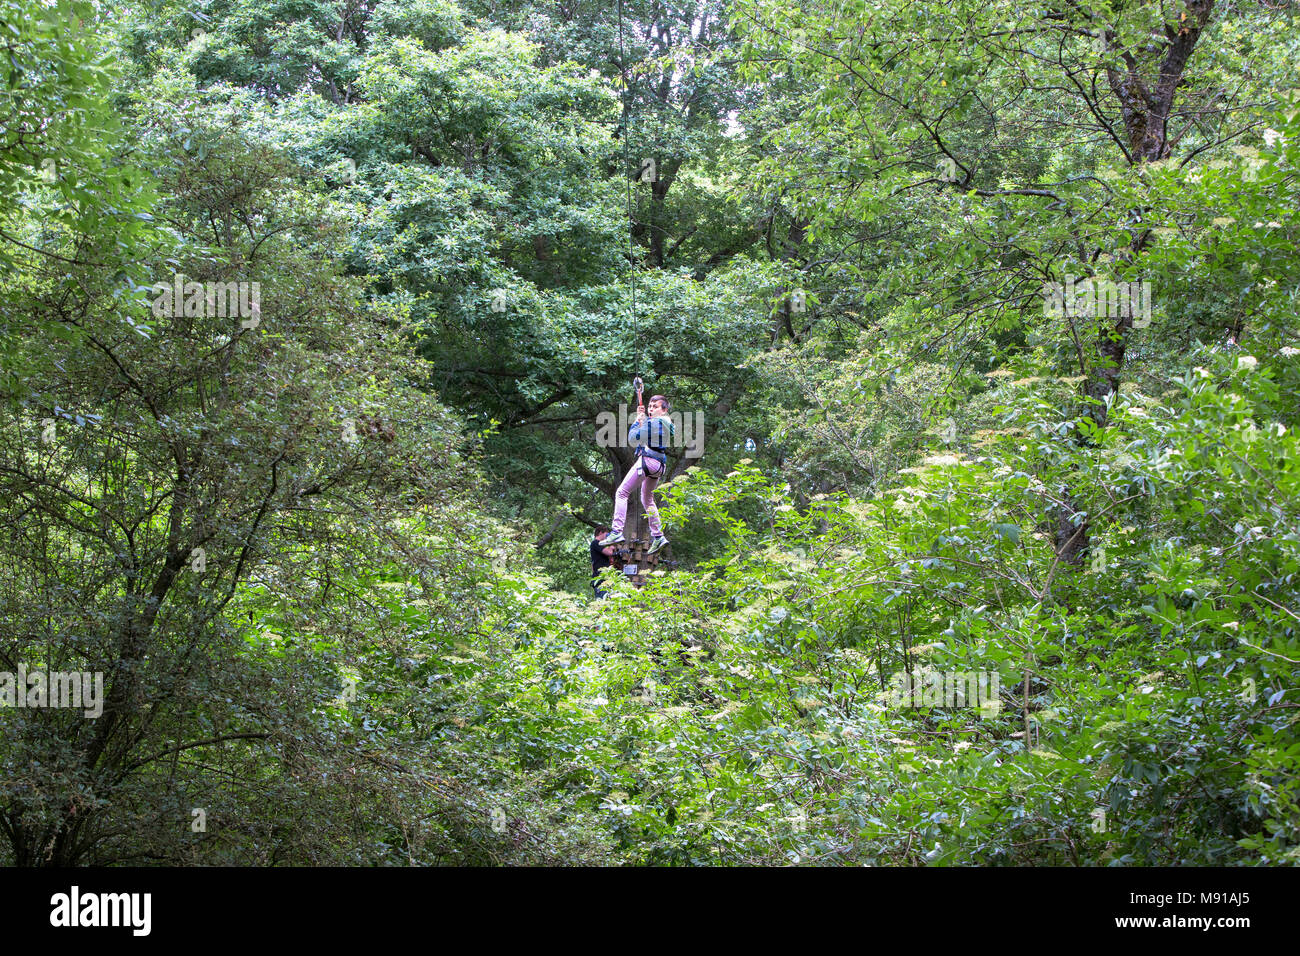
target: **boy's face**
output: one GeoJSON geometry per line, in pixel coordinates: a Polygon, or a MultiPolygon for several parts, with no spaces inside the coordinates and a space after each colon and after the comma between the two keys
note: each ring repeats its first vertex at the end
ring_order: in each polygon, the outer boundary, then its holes
{"type": "Polygon", "coordinates": [[[657,400],[652,400],[647,407],[648,414],[651,416],[655,416],[666,415],[667,413],[663,403],[657,400]]]}

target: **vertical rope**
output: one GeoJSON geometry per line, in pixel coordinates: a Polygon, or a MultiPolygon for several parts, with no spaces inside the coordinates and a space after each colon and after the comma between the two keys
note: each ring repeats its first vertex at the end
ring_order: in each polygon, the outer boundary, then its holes
{"type": "Polygon", "coordinates": [[[623,148],[627,185],[628,259],[631,310],[634,328],[634,376],[639,374],[639,316],[636,305],[637,288],[634,251],[633,226],[633,179],[630,175],[630,138],[632,122],[632,105],[630,80],[627,69],[624,41],[624,0],[618,0],[620,67],[623,79],[624,133],[623,148]]]}

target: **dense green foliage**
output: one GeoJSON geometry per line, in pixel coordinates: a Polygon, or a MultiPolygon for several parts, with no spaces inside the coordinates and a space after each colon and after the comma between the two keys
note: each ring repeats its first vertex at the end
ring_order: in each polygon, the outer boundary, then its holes
{"type": "Polygon", "coordinates": [[[0,0],[0,509],[0,670],[102,673],[102,712],[0,704],[0,861],[9,864],[1294,864],[1300,851],[1300,440],[1300,256],[1300,93],[1289,88],[1299,43],[1290,6],[1204,0],[1069,3],[713,0],[601,2],[154,0],[109,7],[76,0],[0,0]],[[702,449],[673,449],[662,505],[677,560],[638,589],[610,574],[608,599],[591,602],[585,549],[631,456],[595,443],[596,415],[624,403],[633,372],[705,422],[702,449]],[[1149,314],[1048,307],[1052,282],[1143,283],[1149,314]],[[992,680],[992,698],[898,699],[901,681],[932,687],[954,673],[992,680]],[[223,309],[159,294],[187,282],[259,290],[223,309]]]}

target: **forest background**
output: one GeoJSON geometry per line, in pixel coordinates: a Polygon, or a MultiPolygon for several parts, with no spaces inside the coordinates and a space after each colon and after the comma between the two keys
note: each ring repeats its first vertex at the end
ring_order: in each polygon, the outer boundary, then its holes
{"type": "Polygon", "coordinates": [[[1297,470],[1300,106],[1295,3],[1127,0],[477,2],[473,0],[133,0],[117,4],[0,0],[0,510],[0,669],[103,674],[103,711],[0,707],[0,862],[7,864],[1294,864],[1300,851],[1300,535],[1297,470]],[[631,455],[595,442],[596,416],[627,402],[634,373],[705,427],[701,449],[674,448],[661,500],[675,559],[639,589],[614,579],[609,599],[592,603],[586,549],[631,455]],[[228,282],[257,297],[214,310],[208,289],[228,282]],[[981,674],[990,700],[949,693],[954,678],[981,674]]]}

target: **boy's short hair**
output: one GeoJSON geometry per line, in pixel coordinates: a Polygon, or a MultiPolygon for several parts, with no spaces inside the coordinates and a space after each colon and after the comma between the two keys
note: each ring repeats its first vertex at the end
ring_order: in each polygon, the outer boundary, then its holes
{"type": "Polygon", "coordinates": [[[598,538],[602,532],[606,532],[611,529],[606,526],[597,526],[595,530],[595,534],[598,538]]]}
{"type": "Polygon", "coordinates": [[[671,404],[665,396],[661,395],[655,395],[651,397],[650,402],[652,403],[656,401],[662,403],[666,412],[671,412],[671,404]]]}

